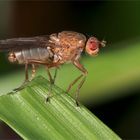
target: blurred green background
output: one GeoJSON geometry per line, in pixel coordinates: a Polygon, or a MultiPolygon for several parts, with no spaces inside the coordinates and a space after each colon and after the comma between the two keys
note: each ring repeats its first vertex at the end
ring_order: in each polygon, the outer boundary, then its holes
{"type": "MultiPolygon", "coordinates": [[[[31,1],[0,1],[0,39],[3,39],[17,37],[42,35],[47,34],[56,33],[65,30],[71,30],[83,33],[88,36],[94,35],[101,40],[104,39],[108,42],[106,48],[102,48],[98,57],[92,58],[87,55],[83,55],[81,61],[87,69],[89,73],[86,81],[81,90],[80,100],[99,118],[121,137],[124,139],[140,139],[139,127],[140,125],[140,88],[139,84],[140,80],[140,1],[93,1],[83,2],[85,1],[67,2],[43,1],[39,2],[31,1]]],[[[0,94],[4,94],[21,84],[24,79],[24,66],[14,64],[10,64],[7,60],[7,54],[0,52],[0,94]]],[[[58,74],[57,80],[57,84],[65,90],[68,85],[80,72],[71,65],[68,64],[61,67],[58,74]]],[[[1,122],[0,125],[0,139],[21,139],[7,126],[1,122]]],[[[45,71],[42,66],[38,71],[37,75],[41,74],[47,76],[45,71]]],[[[75,91],[76,86],[72,89],[71,94],[75,91]]]]}

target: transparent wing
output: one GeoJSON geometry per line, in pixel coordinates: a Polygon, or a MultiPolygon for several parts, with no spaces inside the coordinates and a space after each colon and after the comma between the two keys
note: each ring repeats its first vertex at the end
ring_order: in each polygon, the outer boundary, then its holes
{"type": "Polygon", "coordinates": [[[42,36],[28,37],[14,38],[10,39],[0,40],[0,51],[13,51],[25,49],[32,48],[47,47],[47,46],[49,43],[49,36],[47,35],[42,36]]]}

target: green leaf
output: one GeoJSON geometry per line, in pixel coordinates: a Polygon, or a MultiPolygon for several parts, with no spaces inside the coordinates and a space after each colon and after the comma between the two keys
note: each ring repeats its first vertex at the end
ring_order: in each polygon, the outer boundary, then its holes
{"type": "Polygon", "coordinates": [[[74,100],[60,88],[54,85],[52,91],[53,96],[50,98],[49,102],[45,102],[48,92],[50,88],[50,84],[47,80],[42,77],[37,77],[29,83],[24,89],[18,92],[0,96],[0,119],[6,123],[20,135],[23,139],[42,140],[75,140],[73,139],[80,140],[119,140],[120,138],[109,128],[104,124],[93,114],[86,108],[81,104],[77,107],[74,100]]]}

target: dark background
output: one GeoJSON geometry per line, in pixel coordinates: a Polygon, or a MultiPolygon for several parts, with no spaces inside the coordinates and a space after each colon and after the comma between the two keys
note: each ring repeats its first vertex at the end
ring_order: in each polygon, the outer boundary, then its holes
{"type": "MultiPolygon", "coordinates": [[[[84,33],[89,36],[95,34],[100,38],[105,38],[108,42],[109,45],[133,38],[136,38],[140,36],[140,1],[86,1],[88,2],[80,1],[73,2],[58,1],[60,2],[54,1],[51,2],[47,1],[20,1],[16,1],[8,2],[0,1],[0,5],[1,10],[0,15],[0,37],[1,39],[25,36],[33,36],[38,35],[49,34],[66,30],[71,30],[79,32],[84,33]],[[5,13],[8,12],[9,14],[5,13]]],[[[129,91],[128,92],[128,96],[123,97],[112,101],[112,100],[98,105],[90,103],[91,104],[86,103],[86,106],[98,117],[114,131],[122,138],[127,139],[140,139],[139,127],[140,125],[140,113],[139,109],[140,103],[139,87],[136,87],[129,91]]],[[[5,54],[0,53],[1,64],[0,69],[0,75],[6,74],[21,68],[21,66],[11,65],[5,58],[5,54]]],[[[18,139],[19,137],[15,135],[15,133],[2,122],[2,129],[0,135],[0,139],[10,139],[14,138],[18,139]]],[[[111,51],[117,50],[123,48],[115,47],[103,49],[104,53],[111,51]]]]}

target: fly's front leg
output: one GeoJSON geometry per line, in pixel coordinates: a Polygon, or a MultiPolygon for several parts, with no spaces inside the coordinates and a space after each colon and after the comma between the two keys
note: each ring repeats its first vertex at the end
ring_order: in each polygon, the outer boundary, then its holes
{"type": "Polygon", "coordinates": [[[82,80],[80,82],[76,91],[76,95],[75,93],[76,99],[76,105],[79,106],[79,101],[78,103],[79,99],[79,96],[80,90],[86,79],[86,76],[84,76],[82,80]]]}
{"type": "Polygon", "coordinates": [[[76,92],[75,96],[76,94],[76,103],[78,107],[79,105],[79,103],[78,102],[80,90],[86,79],[86,78],[88,72],[87,71],[83,66],[83,64],[82,66],[78,60],[74,61],[73,64],[83,73],[82,76],[83,74],[82,79],[79,84],[77,88],[76,92]]]}
{"type": "Polygon", "coordinates": [[[77,106],[79,106],[78,100],[79,98],[79,92],[86,79],[87,71],[83,66],[83,64],[82,66],[78,60],[74,60],[76,61],[73,61],[74,66],[75,66],[83,73],[75,79],[69,86],[67,90],[67,92],[69,92],[72,86],[76,83],[81,79],[81,80],[77,88],[75,96],[77,96],[75,98],[77,106]]]}
{"type": "Polygon", "coordinates": [[[74,84],[76,84],[83,76],[83,74],[82,74],[79,76],[71,83],[70,84],[67,89],[68,90],[66,90],[68,94],[74,84]]]}

